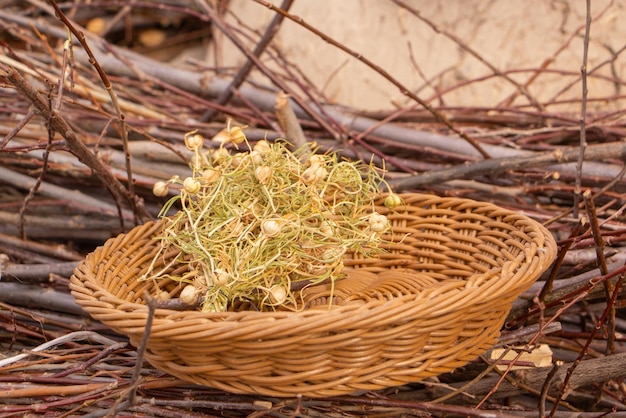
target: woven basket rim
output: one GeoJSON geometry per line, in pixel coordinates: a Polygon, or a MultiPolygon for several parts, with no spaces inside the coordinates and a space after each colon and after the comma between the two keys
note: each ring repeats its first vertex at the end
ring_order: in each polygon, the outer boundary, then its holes
{"type": "MultiPolygon", "coordinates": [[[[181,320],[183,316],[189,319],[208,319],[218,321],[252,321],[272,317],[276,319],[284,318],[292,320],[298,317],[310,317],[318,315],[330,315],[343,316],[347,312],[351,312],[363,305],[368,309],[384,308],[388,305],[400,302],[418,301],[422,302],[427,306],[437,300],[429,297],[430,293],[420,292],[416,294],[399,296],[392,301],[386,300],[374,300],[363,303],[334,306],[330,309],[323,307],[314,307],[293,311],[252,311],[203,312],[198,310],[187,310],[181,311],[163,308],[157,308],[154,313],[155,317],[181,320]]],[[[435,202],[453,202],[457,204],[464,202],[475,207],[477,203],[484,207],[517,220],[531,220],[543,234],[544,238],[543,247],[538,248],[536,253],[530,256],[539,256],[542,270],[548,267],[556,250],[556,245],[550,233],[541,225],[525,215],[520,214],[488,202],[479,202],[471,199],[442,197],[434,195],[414,193],[405,193],[400,196],[417,196],[430,198],[435,202]]],[[[481,286],[495,286],[496,282],[506,282],[501,273],[502,268],[495,267],[487,271],[473,274],[471,279],[482,284],[476,287],[471,287],[469,282],[462,289],[467,297],[483,295],[481,286]]],[[[99,289],[107,295],[107,304],[116,301],[117,309],[127,312],[134,311],[139,312],[148,310],[145,302],[131,302],[120,299],[105,289],[99,289]]],[[[163,220],[154,220],[138,226],[128,232],[109,239],[86,257],[75,270],[76,272],[87,264],[97,251],[101,251],[110,242],[132,233],[139,228],[152,228],[156,231],[163,220]]],[[[508,293],[506,286],[502,286],[494,292],[493,297],[508,293]]],[[[71,284],[72,295],[76,291],[71,284]]],[[[531,284],[536,278],[529,278],[531,284]]],[[[381,198],[385,198],[386,194],[381,194],[381,198]]]]}

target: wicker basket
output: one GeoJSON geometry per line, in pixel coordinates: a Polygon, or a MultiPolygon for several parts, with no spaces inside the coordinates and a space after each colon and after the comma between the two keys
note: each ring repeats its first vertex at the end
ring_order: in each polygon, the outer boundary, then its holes
{"type": "MultiPolygon", "coordinates": [[[[335,290],[336,302],[330,310],[327,303],[329,292],[322,285],[309,289],[306,296],[308,308],[298,312],[260,312],[252,311],[213,313],[156,309],[146,359],[156,368],[187,381],[236,393],[278,396],[330,396],[400,385],[450,371],[467,363],[486,351],[494,344],[512,303],[551,264],[557,248],[548,231],[531,219],[488,203],[418,194],[403,194],[405,205],[389,210],[378,200],[376,210],[388,216],[392,223],[393,243],[379,258],[346,257],[345,264],[354,274],[335,290]]],[[[137,282],[153,258],[158,242],[155,237],[160,231],[159,223],[148,223],[110,240],[90,254],[77,268],[71,280],[72,295],[91,316],[130,338],[132,344],[139,344],[145,328],[148,310],[142,298],[144,291],[157,292],[152,281],[137,282]]]]}

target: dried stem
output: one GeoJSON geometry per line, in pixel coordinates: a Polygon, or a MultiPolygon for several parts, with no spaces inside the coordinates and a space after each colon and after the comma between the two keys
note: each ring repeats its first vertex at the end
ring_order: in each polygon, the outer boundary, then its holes
{"type": "Polygon", "coordinates": [[[578,209],[581,192],[582,173],[585,151],[587,146],[586,131],[586,111],[588,90],[587,85],[587,66],[591,20],[591,0],[586,0],[586,16],[585,31],[583,45],[583,58],[581,68],[580,67],[582,84],[580,123],[580,141],[579,156],[577,161],[575,187],[575,191],[573,209],[573,213],[574,217],[578,217],[578,209]]]}
{"type": "Polygon", "coordinates": [[[277,119],[281,127],[285,133],[285,136],[288,141],[293,144],[293,149],[302,149],[307,142],[304,132],[298,121],[294,111],[290,104],[289,97],[282,91],[278,93],[276,100],[276,107],[275,105],[277,119]]]}
{"type": "Polygon", "coordinates": [[[50,121],[50,127],[61,134],[65,139],[69,148],[77,157],[91,168],[101,179],[103,183],[109,187],[114,196],[120,200],[126,201],[134,209],[136,214],[146,220],[152,217],[146,210],[142,203],[135,200],[134,196],[114,177],[108,167],[102,164],[90,150],[86,147],[60,113],[50,108],[49,104],[19,73],[15,68],[3,65],[0,65],[0,76],[6,77],[20,93],[26,97],[44,117],[50,121]]]}
{"type": "MultiPolygon", "coordinates": [[[[254,66],[254,62],[248,58],[244,64],[237,72],[229,84],[221,93],[215,101],[217,105],[223,106],[229,102],[234,93],[245,80],[254,66]]],[[[283,20],[285,17],[277,13],[266,28],[264,33],[252,52],[255,57],[260,57],[271,42],[278,31],[283,20]]],[[[213,108],[208,110],[205,114],[201,116],[200,121],[211,121],[215,116],[216,110],[213,108]]],[[[284,10],[288,11],[293,3],[293,0],[283,0],[280,7],[284,10]]],[[[205,11],[208,7],[207,4],[200,2],[205,11]]]]}
{"type": "MultiPolygon", "coordinates": [[[[128,139],[124,114],[121,111],[117,96],[113,89],[107,75],[98,62],[87,42],[83,33],[76,28],[65,15],[59,7],[55,0],[48,0],[52,7],[54,8],[55,14],[78,40],[89,57],[90,64],[94,66],[108,93],[118,118],[119,129],[126,158],[126,170],[128,182],[128,195],[131,199],[127,200],[130,204],[135,215],[135,224],[139,223],[139,218],[149,219],[149,215],[144,211],[140,203],[135,196],[130,153],[128,149],[128,139]]],[[[69,48],[71,51],[71,37],[67,40],[70,44],[69,48]]],[[[63,77],[58,83],[63,84],[63,77]]],[[[123,217],[119,220],[123,223],[123,217]]]]}
{"type": "Polygon", "coordinates": [[[443,29],[422,15],[418,10],[401,0],[390,0],[395,4],[410,12],[414,16],[421,21],[429,26],[435,32],[443,35],[458,45],[462,50],[466,51],[491,70],[496,75],[502,78],[514,86],[518,92],[525,96],[531,104],[540,110],[543,110],[543,106],[533,97],[525,86],[521,85],[510,77],[508,74],[502,72],[461,39],[453,34],[443,29]]]}
{"type": "Polygon", "coordinates": [[[470,144],[485,158],[490,158],[489,155],[477,141],[458,129],[450,122],[446,116],[434,108],[415,94],[385,70],[359,53],[350,49],[304,21],[302,18],[292,15],[268,2],[263,0],[253,0],[256,2],[282,15],[318,36],[326,42],[351,55],[375,71],[398,88],[402,93],[429,111],[439,121],[452,131],[460,136],[470,144]]]}

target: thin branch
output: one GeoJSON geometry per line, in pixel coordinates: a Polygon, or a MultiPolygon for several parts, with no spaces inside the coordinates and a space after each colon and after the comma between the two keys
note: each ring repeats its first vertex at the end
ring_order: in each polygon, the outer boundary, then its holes
{"type": "Polygon", "coordinates": [[[477,141],[455,127],[449,119],[415,94],[407,87],[392,76],[387,71],[364,56],[360,53],[350,49],[304,21],[301,17],[292,15],[268,2],[264,0],[253,0],[256,2],[282,15],[318,36],[326,42],[347,53],[354,57],[372,69],[399,89],[402,94],[410,98],[429,111],[438,120],[469,143],[485,158],[490,158],[489,155],[477,141]]]}
{"type": "Polygon", "coordinates": [[[575,185],[575,191],[573,209],[573,216],[578,218],[578,208],[581,194],[582,172],[585,150],[587,146],[586,135],[586,110],[588,90],[587,87],[587,67],[589,40],[591,21],[591,0],[586,0],[586,19],[583,49],[583,61],[581,67],[582,89],[580,123],[580,144],[579,155],[577,163],[575,185]]]}
{"type": "Polygon", "coordinates": [[[108,168],[100,162],[94,154],[88,149],[69,125],[60,113],[50,108],[48,104],[41,96],[18,72],[15,68],[8,66],[0,65],[0,76],[5,77],[23,95],[27,98],[44,117],[50,121],[51,128],[61,134],[65,139],[69,148],[76,156],[96,173],[101,180],[111,191],[116,198],[122,201],[126,201],[135,211],[139,216],[145,219],[150,219],[151,215],[145,208],[141,202],[136,201],[134,196],[116,179],[108,168]]]}
{"type": "MultiPolygon", "coordinates": [[[[292,91],[287,84],[279,77],[265,66],[246,46],[236,35],[229,30],[225,23],[221,20],[216,12],[212,8],[207,6],[205,9],[213,24],[219,28],[237,47],[248,59],[254,63],[256,67],[276,85],[280,89],[286,92],[292,91]]],[[[314,120],[324,129],[331,134],[335,135],[334,131],[327,121],[320,117],[319,113],[309,103],[295,95],[291,95],[292,99],[314,120]]]]}
{"type": "Polygon", "coordinates": [[[35,115],[34,109],[30,109],[11,130],[0,142],[0,149],[3,149],[9,142],[13,138],[28,124],[35,115]]]}
{"type": "MultiPolygon", "coordinates": [[[[244,64],[237,72],[227,87],[223,90],[215,101],[217,105],[222,106],[228,103],[232,97],[234,93],[245,80],[254,66],[254,61],[248,58],[244,64]]],[[[278,31],[281,24],[285,17],[279,14],[275,14],[268,26],[267,26],[263,35],[251,53],[256,57],[260,57],[271,42],[278,31]]],[[[211,108],[201,116],[199,120],[204,122],[212,120],[217,112],[215,108],[211,108]]],[[[280,7],[284,10],[289,10],[292,5],[294,0],[283,0],[280,7]]],[[[201,3],[205,8],[205,4],[201,3]]]]}
{"type": "MultiPolygon", "coordinates": [[[[589,361],[583,362],[583,358],[588,354],[590,346],[593,341],[596,334],[600,329],[610,314],[611,309],[614,309],[615,303],[619,294],[619,291],[625,277],[623,272],[619,277],[605,309],[600,317],[596,322],[594,327],[583,347],[581,348],[575,361],[569,365],[560,385],[561,389],[557,395],[557,399],[548,417],[553,417],[556,412],[559,401],[567,396],[570,391],[577,386],[576,378],[582,375],[591,374],[595,371],[590,370],[580,371],[581,367],[587,368],[589,361]]],[[[620,378],[622,378],[626,375],[626,371],[622,365],[617,359],[626,355],[626,352],[596,360],[602,360],[606,359],[611,361],[612,365],[620,365],[616,368],[620,378]]],[[[608,374],[611,372],[615,373],[615,369],[610,371],[611,367],[596,369],[595,373],[602,373],[602,378],[599,382],[605,382],[612,378],[618,377],[613,374],[608,374]]],[[[595,383],[599,380],[595,378],[595,383]]]]}
{"type": "Polygon", "coordinates": [[[458,45],[462,50],[466,51],[491,70],[496,75],[501,77],[514,86],[517,90],[519,92],[525,96],[533,106],[540,110],[543,110],[543,106],[532,96],[525,86],[521,85],[505,73],[501,71],[488,61],[461,39],[455,35],[449,32],[444,30],[429,20],[422,16],[420,12],[403,1],[399,0],[391,0],[392,2],[406,10],[418,19],[430,27],[433,31],[446,37],[458,45]]]}
{"type": "Polygon", "coordinates": [[[61,263],[39,264],[9,264],[0,270],[0,278],[5,280],[10,279],[17,279],[20,283],[39,282],[46,282],[50,281],[50,275],[55,274],[66,277],[71,276],[78,264],[78,262],[59,262],[61,263]]]}
{"type": "MultiPolygon", "coordinates": [[[[516,157],[506,157],[480,161],[472,164],[455,166],[451,168],[421,174],[414,176],[391,180],[388,183],[394,191],[402,191],[430,184],[437,184],[454,179],[468,178],[478,175],[494,175],[511,170],[518,170],[536,167],[543,167],[555,164],[562,164],[574,162],[579,158],[579,147],[564,150],[548,151],[531,155],[516,157]]],[[[626,157],[626,142],[611,143],[592,145],[587,148],[586,159],[591,160],[600,160],[611,158],[617,158],[622,159],[626,157]]]]}
{"type": "MultiPolygon", "coordinates": [[[[45,147],[42,158],[42,168],[34,183],[24,198],[21,206],[18,212],[19,218],[17,226],[21,239],[26,239],[25,228],[24,230],[25,214],[29,203],[35,196],[35,195],[41,186],[45,175],[48,164],[48,160],[50,153],[54,136],[54,132],[50,127],[50,119],[46,123],[48,131],[46,147],[45,147]]],[[[52,111],[51,91],[48,91],[48,106],[52,111]]],[[[55,107],[54,111],[57,113],[59,109],[55,107]]]]}
{"type": "MultiPolygon", "coordinates": [[[[603,276],[609,274],[605,254],[605,243],[602,237],[599,225],[595,203],[591,195],[590,190],[586,190],[583,194],[588,219],[593,237],[597,260],[598,267],[603,276]]],[[[611,281],[605,281],[604,286],[607,303],[608,314],[606,324],[607,328],[606,332],[607,336],[607,354],[611,354],[615,352],[615,334],[616,330],[615,325],[615,320],[616,310],[614,305],[609,305],[608,302],[615,290],[615,287],[611,281]]]]}
{"type": "MultiPolygon", "coordinates": [[[[114,91],[108,77],[98,62],[85,39],[85,35],[74,26],[59,7],[55,0],[48,0],[51,5],[54,9],[56,15],[68,29],[78,40],[89,57],[89,62],[96,70],[104,85],[111,99],[112,104],[117,114],[120,133],[126,158],[126,166],[128,190],[128,194],[131,198],[129,201],[135,215],[135,223],[139,223],[139,218],[146,218],[142,212],[141,204],[135,196],[130,153],[128,149],[128,138],[125,121],[125,117],[121,110],[116,93],[114,91]]],[[[67,41],[70,43],[69,48],[71,51],[71,44],[72,40],[70,36],[67,41]]],[[[123,218],[119,219],[123,222],[123,218]]]]}

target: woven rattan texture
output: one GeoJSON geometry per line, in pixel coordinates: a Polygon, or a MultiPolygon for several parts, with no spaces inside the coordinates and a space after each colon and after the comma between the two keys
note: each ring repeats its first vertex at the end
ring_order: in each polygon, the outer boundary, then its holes
{"type": "MultiPolygon", "coordinates": [[[[156,368],[188,381],[233,392],[277,396],[330,396],[405,384],[453,370],[476,358],[494,344],[512,303],[551,264],[556,252],[555,243],[548,231],[531,219],[488,203],[418,194],[403,194],[405,205],[389,210],[379,201],[375,209],[388,216],[392,223],[391,243],[379,258],[346,257],[345,264],[352,272],[346,284],[338,286],[334,308],[328,309],[329,291],[322,286],[308,289],[306,295],[308,308],[298,312],[258,312],[254,311],[211,313],[157,309],[145,358],[156,368]]],[[[91,316],[130,338],[133,344],[140,343],[147,317],[147,308],[142,297],[145,290],[155,294],[154,283],[137,280],[148,268],[158,245],[159,223],[148,223],[110,240],[90,254],[77,268],[71,280],[72,295],[91,316]]],[[[159,281],[160,286],[173,286],[165,281],[159,281]]]]}

